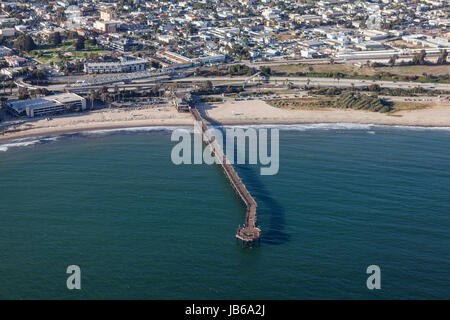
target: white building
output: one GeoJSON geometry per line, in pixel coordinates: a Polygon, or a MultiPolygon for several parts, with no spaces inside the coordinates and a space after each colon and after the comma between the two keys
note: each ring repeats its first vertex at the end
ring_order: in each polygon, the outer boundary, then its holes
{"type": "Polygon", "coordinates": [[[10,37],[15,35],[15,29],[13,28],[3,28],[5,29],[0,29],[0,36],[10,37]]]}
{"type": "Polygon", "coordinates": [[[143,59],[135,59],[133,60],[125,60],[118,62],[102,62],[86,63],[84,67],[84,72],[89,74],[96,73],[110,73],[131,72],[144,71],[147,67],[147,61],[143,59]]]}
{"type": "Polygon", "coordinates": [[[7,47],[3,46],[0,46],[0,57],[8,56],[11,52],[12,50],[7,47]]]}
{"type": "Polygon", "coordinates": [[[201,57],[197,59],[198,61],[204,64],[209,63],[217,63],[225,61],[226,57],[225,55],[214,55],[212,56],[207,56],[201,57]]]}
{"type": "Polygon", "coordinates": [[[268,8],[264,10],[263,9],[262,16],[268,20],[271,20],[278,19],[280,12],[280,10],[269,8],[268,8]]]}
{"type": "Polygon", "coordinates": [[[86,109],[86,99],[73,93],[64,93],[62,94],[54,95],[38,98],[25,100],[21,100],[8,102],[8,109],[18,116],[25,115],[29,117],[34,117],[58,114],[73,111],[81,111],[86,109]]]}
{"type": "Polygon", "coordinates": [[[118,24],[117,22],[105,21],[99,21],[99,20],[94,22],[93,27],[94,29],[107,33],[112,33],[116,32],[118,24]]]}

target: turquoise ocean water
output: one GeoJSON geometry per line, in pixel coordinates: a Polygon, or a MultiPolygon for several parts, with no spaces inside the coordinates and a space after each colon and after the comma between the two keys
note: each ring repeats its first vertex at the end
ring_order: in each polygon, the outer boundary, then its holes
{"type": "Polygon", "coordinates": [[[170,131],[162,128],[77,134],[0,143],[0,299],[340,299],[409,299],[450,298],[450,129],[399,128],[341,124],[280,126],[280,170],[276,176],[260,176],[258,166],[237,165],[237,171],[258,203],[259,223],[264,233],[260,247],[243,249],[234,239],[237,226],[243,222],[245,210],[218,166],[198,165],[173,165],[169,155],[175,142],[170,142],[170,131]],[[371,291],[366,288],[366,267],[373,264],[381,267],[381,290],[371,291]],[[82,290],[69,291],[66,287],[68,265],[80,265],[82,290]]]}

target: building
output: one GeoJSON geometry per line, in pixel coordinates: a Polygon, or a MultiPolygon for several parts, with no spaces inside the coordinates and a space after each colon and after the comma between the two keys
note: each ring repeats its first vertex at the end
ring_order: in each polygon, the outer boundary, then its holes
{"type": "Polygon", "coordinates": [[[276,9],[268,8],[266,8],[262,13],[261,15],[265,18],[270,21],[271,20],[278,19],[280,14],[280,10],[276,9]]]}
{"type": "Polygon", "coordinates": [[[141,45],[132,41],[131,39],[123,37],[118,38],[110,37],[106,37],[104,38],[100,38],[98,41],[100,44],[113,50],[115,50],[123,52],[128,52],[133,50],[133,46],[134,47],[138,50],[141,46],[141,45]]]}
{"type": "Polygon", "coordinates": [[[0,57],[8,56],[12,51],[12,50],[7,47],[3,46],[0,46],[0,57]]]}
{"type": "Polygon", "coordinates": [[[61,94],[53,95],[39,98],[24,100],[12,101],[7,104],[9,110],[17,116],[39,117],[40,116],[52,115],[69,112],[81,111],[86,109],[86,99],[73,93],[65,93],[61,94]]]}
{"type": "Polygon", "coordinates": [[[111,21],[115,19],[115,15],[114,12],[108,9],[102,9],[100,12],[100,16],[101,20],[106,21],[111,21]]]}
{"type": "Polygon", "coordinates": [[[89,74],[98,73],[113,73],[128,72],[145,71],[147,67],[147,61],[143,59],[137,59],[129,60],[123,59],[119,62],[104,62],[86,63],[84,67],[84,72],[89,74]]]}
{"type": "Polygon", "coordinates": [[[9,37],[11,37],[15,35],[15,29],[13,28],[3,28],[5,29],[0,29],[0,36],[9,37]]]}
{"type": "Polygon", "coordinates": [[[5,75],[11,78],[13,78],[15,75],[20,74],[21,70],[21,68],[4,68],[0,69],[0,74],[5,75]]]}
{"type": "Polygon", "coordinates": [[[116,32],[117,28],[117,23],[115,22],[97,21],[95,21],[93,25],[94,29],[103,32],[108,33],[112,33],[116,32]]]}
{"type": "Polygon", "coordinates": [[[156,52],[156,56],[152,60],[156,61],[156,62],[160,63],[165,70],[172,70],[184,68],[188,68],[194,66],[194,64],[193,60],[171,51],[163,50],[156,52]]]}
{"type": "Polygon", "coordinates": [[[189,112],[191,107],[192,99],[192,97],[190,93],[186,93],[188,94],[176,94],[173,100],[173,103],[178,112],[189,112]]]}
{"type": "Polygon", "coordinates": [[[5,59],[9,66],[12,67],[19,67],[23,66],[27,63],[27,59],[22,57],[14,56],[7,56],[5,59]]]}
{"type": "Polygon", "coordinates": [[[196,60],[203,64],[212,63],[218,63],[223,62],[226,60],[226,56],[224,55],[214,55],[212,56],[205,56],[197,58],[196,60]]]}

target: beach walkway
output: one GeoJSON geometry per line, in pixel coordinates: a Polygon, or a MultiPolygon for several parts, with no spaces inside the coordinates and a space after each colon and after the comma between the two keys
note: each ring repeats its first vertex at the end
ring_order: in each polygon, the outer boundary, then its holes
{"type": "Polygon", "coordinates": [[[202,136],[205,143],[210,145],[213,154],[216,160],[221,166],[224,172],[234,189],[246,206],[246,215],[245,222],[243,227],[239,227],[236,233],[236,238],[243,241],[243,244],[251,244],[260,239],[261,231],[256,225],[257,221],[257,211],[256,213],[257,203],[251,195],[233,167],[228,160],[222,149],[213,136],[210,135],[206,122],[196,108],[190,108],[190,112],[196,121],[196,124],[199,124],[201,128],[197,128],[202,131],[202,136]]]}

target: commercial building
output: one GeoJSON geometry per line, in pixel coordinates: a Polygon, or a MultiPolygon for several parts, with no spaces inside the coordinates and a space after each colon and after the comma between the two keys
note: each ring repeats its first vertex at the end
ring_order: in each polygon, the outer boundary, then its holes
{"type": "Polygon", "coordinates": [[[14,114],[18,116],[38,117],[40,116],[53,115],[68,112],[82,111],[86,109],[86,99],[73,93],[64,93],[62,94],[52,95],[39,98],[24,100],[12,101],[8,102],[8,109],[14,114]]]}
{"type": "Polygon", "coordinates": [[[95,21],[93,25],[94,29],[103,32],[108,33],[112,33],[116,32],[118,23],[114,22],[100,21],[95,21]]]}
{"type": "Polygon", "coordinates": [[[118,62],[102,62],[86,63],[84,67],[84,72],[89,74],[98,73],[110,73],[131,72],[142,71],[146,70],[147,66],[147,61],[143,59],[139,59],[129,60],[122,59],[122,61],[118,62]]]}
{"type": "Polygon", "coordinates": [[[156,55],[157,56],[152,59],[153,60],[161,64],[165,70],[172,70],[191,67],[195,65],[194,64],[193,60],[171,51],[163,50],[162,51],[158,51],[157,50],[156,55]]]}
{"type": "Polygon", "coordinates": [[[226,56],[224,55],[215,55],[211,56],[206,56],[200,57],[194,60],[198,61],[203,64],[212,63],[218,63],[223,62],[226,60],[226,56]]]}

